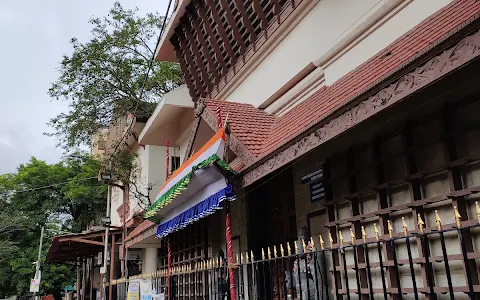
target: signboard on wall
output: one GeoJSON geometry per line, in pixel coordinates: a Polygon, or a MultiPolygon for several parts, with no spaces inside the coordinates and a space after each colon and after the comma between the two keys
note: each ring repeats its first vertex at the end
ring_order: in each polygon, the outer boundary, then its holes
{"type": "Polygon", "coordinates": [[[313,203],[321,201],[325,199],[325,189],[324,184],[323,169],[318,169],[301,177],[301,183],[303,184],[307,184],[309,185],[310,197],[310,202],[313,203]]]}

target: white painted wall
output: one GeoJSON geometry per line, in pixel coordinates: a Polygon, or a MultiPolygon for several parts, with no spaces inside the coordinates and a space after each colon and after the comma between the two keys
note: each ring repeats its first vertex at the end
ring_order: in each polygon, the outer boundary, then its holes
{"type": "Polygon", "coordinates": [[[193,124],[191,124],[187,126],[186,127],[179,137],[175,142],[178,146],[179,144],[179,150],[178,150],[181,162],[181,163],[184,161],[186,149],[187,148],[189,139],[192,132],[192,128],[193,124]]]}
{"type": "Polygon", "coordinates": [[[156,271],[157,271],[158,252],[158,248],[145,248],[144,250],[143,248],[142,263],[142,274],[150,274],[156,271]]]}
{"type": "Polygon", "coordinates": [[[267,99],[310,63],[328,51],[330,44],[364,14],[376,5],[380,0],[364,0],[360,1],[350,0],[320,0],[317,5],[264,60],[227,98],[227,101],[249,103],[257,107],[267,99]]]}
{"type": "Polygon", "coordinates": [[[114,226],[122,226],[121,222],[120,217],[117,211],[118,208],[122,205],[123,201],[123,190],[117,187],[112,187],[111,206],[111,225],[114,226]]]}
{"type": "MultiPolygon", "coordinates": [[[[145,147],[148,152],[148,164],[147,168],[148,172],[147,175],[148,181],[152,186],[149,195],[152,202],[155,201],[156,196],[159,192],[160,186],[164,183],[166,175],[165,173],[166,167],[166,147],[160,146],[155,146],[147,145],[145,147]]],[[[170,153],[173,153],[172,148],[170,148],[170,153]]]]}
{"type": "MultiPolygon", "coordinates": [[[[145,148],[141,147],[137,149],[139,173],[137,183],[140,192],[146,195],[148,186],[151,185],[152,188],[149,192],[150,200],[151,202],[155,201],[161,186],[165,182],[166,172],[166,147],[162,146],[146,145],[145,148]]],[[[175,156],[179,156],[180,152],[178,148],[170,147],[169,152],[170,157],[175,156]]],[[[138,200],[131,194],[131,205],[130,207],[132,212],[138,204],[138,200]]],[[[172,169],[171,160],[170,162],[170,170],[172,169]]]]}
{"type": "MultiPolygon", "coordinates": [[[[310,63],[319,59],[335,46],[344,37],[355,30],[378,10],[394,0],[320,0],[316,6],[232,93],[225,98],[229,101],[244,103],[248,103],[258,107],[310,63]]],[[[392,18],[374,32],[370,38],[365,39],[342,58],[328,67],[325,73],[327,84],[330,84],[364,62],[404,33],[435,12],[450,2],[451,0],[415,0],[408,5],[396,16],[392,18]]]]}
{"type": "Polygon", "coordinates": [[[452,0],[437,0],[433,1],[427,0],[415,0],[410,3],[364,39],[332,64],[325,69],[325,76],[326,84],[330,85],[351,71],[395,41],[399,37],[413,28],[429,16],[448,4],[452,0]]]}

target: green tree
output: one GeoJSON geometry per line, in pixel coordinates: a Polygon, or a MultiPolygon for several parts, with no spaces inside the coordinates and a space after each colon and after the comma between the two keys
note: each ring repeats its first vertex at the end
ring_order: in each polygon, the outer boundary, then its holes
{"type": "Polygon", "coordinates": [[[103,126],[108,126],[112,120],[119,116],[125,116],[127,112],[135,111],[137,118],[144,118],[150,116],[154,109],[154,105],[147,105],[155,102],[165,94],[181,84],[183,79],[179,65],[175,63],[161,62],[154,61],[150,77],[146,80],[147,71],[155,51],[154,47],[164,18],[155,13],[139,16],[138,9],[132,10],[126,10],[117,2],[110,11],[108,17],[102,18],[92,18],[89,23],[94,27],[91,31],[92,37],[88,42],[82,43],[77,38],[72,38],[73,53],[63,57],[58,70],[60,74],[49,90],[49,94],[52,98],[69,103],[70,110],[51,119],[49,123],[53,128],[55,132],[48,134],[56,136],[59,140],[59,145],[65,149],[70,149],[81,144],[88,144],[92,135],[96,133],[103,126]],[[142,86],[145,81],[145,89],[142,95],[142,86]],[[138,102],[144,104],[137,107],[138,102]]]}
{"type": "MultiPolygon", "coordinates": [[[[104,184],[98,182],[97,177],[101,163],[93,157],[84,153],[76,153],[55,164],[50,164],[33,158],[27,163],[20,165],[16,173],[0,175],[0,296],[7,296],[15,293],[22,295],[28,293],[30,280],[34,275],[34,267],[33,262],[37,260],[38,244],[40,237],[40,229],[43,225],[46,229],[44,241],[42,261],[44,260],[53,236],[65,232],[79,232],[87,228],[87,226],[104,214],[107,188],[104,184]]],[[[67,284],[71,284],[75,279],[73,267],[66,265],[43,265],[41,292],[45,293],[60,289],[67,284]]]]}

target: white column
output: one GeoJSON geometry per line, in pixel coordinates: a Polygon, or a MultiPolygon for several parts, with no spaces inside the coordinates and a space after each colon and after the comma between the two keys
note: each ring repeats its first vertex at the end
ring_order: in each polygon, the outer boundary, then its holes
{"type": "Polygon", "coordinates": [[[142,274],[148,274],[153,272],[157,270],[157,265],[158,249],[156,248],[145,248],[143,252],[142,270],[142,274]]]}

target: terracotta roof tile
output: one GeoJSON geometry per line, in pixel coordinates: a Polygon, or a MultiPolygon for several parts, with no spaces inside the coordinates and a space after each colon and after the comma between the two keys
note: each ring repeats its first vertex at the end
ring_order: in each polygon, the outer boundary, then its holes
{"type": "Polygon", "coordinates": [[[267,138],[268,140],[268,135],[274,122],[275,118],[271,116],[249,104],[244,104],[240,103],[206,99],[205,103],[210,112],[216,115],[218,109],[223,122],[228,114],[228,119],[232,133],[236,136],[253,155],[257,156],[261,154],[262,149],[262,145],[267,138]]]}

